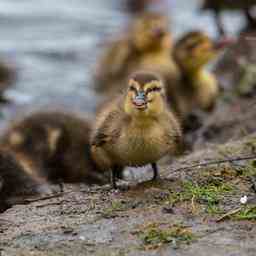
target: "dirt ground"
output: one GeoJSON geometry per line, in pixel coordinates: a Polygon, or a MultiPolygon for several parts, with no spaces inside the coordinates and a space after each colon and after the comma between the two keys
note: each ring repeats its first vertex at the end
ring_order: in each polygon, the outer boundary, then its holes
{"type": "Polygon", "coordinates": [[[164,161],[161,165],[161,179],[156,182],[149,181],[151,173],[147,171],[133,170],[138,179],[129,181],[129,187],[119,184],[123,189],[114,192],[108,185],[104,187],[66,184],[63,192],[46,197],[30,199],[23,203],[12,207],[0,215],[0,256],[43,255],[71,255],[122,256],[126,255],[135,256],[152,255],[195,256],[255,256],[256,246],[256,196],[256,129],[255,124],[256,116],[255,97],[252,89],[244,95],[235,94],[230,88],[227,93],[222,96],[214,112],[206,118],[203,126],[190,135],[194,143],[193,150],[185,155],[172,161],[164,161]]]}

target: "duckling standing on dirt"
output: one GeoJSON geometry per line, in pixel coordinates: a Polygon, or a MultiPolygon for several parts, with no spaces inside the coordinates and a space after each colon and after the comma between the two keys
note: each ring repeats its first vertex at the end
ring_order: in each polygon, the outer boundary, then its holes
{"type": "Polygon", "coordinates": [[[225,30],[220,17],[220,12],[223,10],[242,10],[244,13],[247,20],[247,26],[250,28],[255,28],[256,26],[256,21],[251,12],[251,10],[255,5],[256,7],[256,0],[204,0],[201,9],[204,10],[210,10],[214,12],[215,18],[215,22],[218,29],[218,31],[221,36],[225,35],[225,30]]]}
{"type": "Polygon", "coordinates": [[[30,168],[31,173],[35,172],[39,175],[53,182],[61,182],[59,181],[70,182],[103,183],[105,178],[101,172],[97,172],[97,168],[91,158],[90,153],[89,136],[91,128],[88,121],[67,113],[55,112],[39,112],[31,115],[10,127],[2,138],[2,145],[16,154],[22,164],[30,168]]]}
{"type": "Polygon", "coordinates": [[[164,15],[153,12],[143,14],[132,20],[128,30],[127,36],[125,36],[119,40],[115,41],[105,52],[96,69],[95,80],[95,88],[98,93],[112,95],[113,92],[121,92],[125,87],[126,81],[130,74],[138,70],[150,70],[161,75],[165,82],[171,81],[173,82],[179,78],[179,72],[177,66],[171,57],[172,48],[172,37],[169,31],[169,25],[168,18],[164,15]]]}
{"type": "Polygon", "coordinates": [[[214,107],[219,91],[218,81],[213,74],[205,69],[205,65],[216,57],[220,48],[225,45],[225,42],[215,43],[204,33],[199,31],[194,31],[186,34],[180,39],[179,39],[174,47],[174,58],[178,65],[181,71],[181,78],[178,86],[167,86],[167,95],[169,103],[173,103],[179,116],[185,119],[193,110],[198,109],[209,111],[214,107]]]}
{"type": "Polygon", "coordinates": [[[156,163],[159,159],[168,154],[174,154],[178,149],[181,144],[182,138],[181,129],[179,123],[173,114],[168,109],[165,98],[165,89],[162,82],[155,74],[146,72],[141,72],[131,75],[129,80],[127,92],[108,105],[99,112],[95,123],[95,127],[92,130],[91,146],[92,156],[99,168],[112,171],[112,183],[114,188],[116,188],[116,179],[124,167],[129,166],[143,166],[151,163],[154,172],[153,180],[158,177],[158,171],[156,163]]]}

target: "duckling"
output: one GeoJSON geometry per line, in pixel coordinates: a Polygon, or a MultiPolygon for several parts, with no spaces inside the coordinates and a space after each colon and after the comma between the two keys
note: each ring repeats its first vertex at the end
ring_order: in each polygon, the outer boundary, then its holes
{"type": "Polygon", "coordinates": [[[101,172],[97,172],[97,169],[90,155],[89,141],[90,125],[89,121],[68,113],[54,112],[39,112],[30,115],[22,120],[15,123],[8,129],[2,139],[2,145],[10,150],[22,159],[28,159],[31,164],[31,172],[39,172],[38,175],[44,177],[48,180],[57,183],[61,181],[68,182],[84,182],[89,184],[94,183],[98,183],[102,184],[106,178],[101,175],[101,172]]]}
{"type": "Polygon", "coordinates": [[[165,82],[178,80],[179,74],[178,68],[171,56],[172,46],[172,37],[169,31],[169,25],[168,18],[164,15],[154,12],[147,12],[133,19],[129,26],[127,35],[115,41],[106,50],[99,62],[96,69],[95,80],[95,88],[97,92],[106,95],[112,95],[113,93],[122,91],[125,87],[126,81],[130,74],[138,70],[149,70],[155,73],[159,73],[165,82]]]}
{"type": "Polygon", "coordinates": [[[151,164],[154,172],[153,180],[158,177],[158,170],[156,162],[161,158],[169,153],[174,154],[178,150],[182,140],[182,135],[180,126],[178,121],[172,112],[167,108],[165,96],[165,89],[162,81],[154,73],[144,72],[140,71],[131,75],[128,81],[128,88],[126,92],[107,105],[98,113],[91,137],[91,150],[93,158],[98,167],[104,171],[111,170],[112,174],[112,185],[116,189],[116,179],[124,167],[129,166],[137,167],[151,164]]]}
{"type": "Polygon", "coordinates": [[[212,110],[215,104],[219,91],[218,83],[216,77],[209,71],[204,68],[205,65],[217,56],[220,48],[224,47],[225,42],[215,43],[204,33],[199,31],[193,31],[187,33],[176,42],[173,53],[175,60],[181,71],[181,78],[178,86],[167,86],[167,93],[168,101],[174,104],[176,113],[184,119],[195,109],[200,109],[206,111],[212,110]]]}
{"type": "MultiPolygon", "coordinates": [[[[44,178],[36,174],[35,175],[31,173],[27,165],[22,164],[19,158],[14,153],[3,148],[1,148],[0,151],[0,212],[2,212],[13,205],[16,201],[18,202],[28,196],[35,195],[42,193],[49,193],[50,191],[49,189],[47,190],[46,182],[44,178]]],[[[25,163],[25,161],[22,162],[25,163]]]]}
{"type": "Polygon", "coordinates": [[[204,10],[212,10],[215,16],[215,22],[218,29],[219,34],[222,36],[226,34],[223,24],[220,17],[220,12],[223,10],[242,10],[244,13],[247,20],[248,26],[248,27],[253,28],[255,28],[256,24],[255,18],[251,13],[251,9],[256,5],[256,1],[254,0],[203,0],[201,9],[204,10]]]}

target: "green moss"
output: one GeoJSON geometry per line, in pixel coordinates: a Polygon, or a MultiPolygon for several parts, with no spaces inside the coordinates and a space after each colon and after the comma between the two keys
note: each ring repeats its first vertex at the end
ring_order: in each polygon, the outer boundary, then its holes
{"type": "Polygon", "coordinates": [[[188,244],[195,240],[195,235],[187,228],[183,226],[179,225],[170,226],[165,226],[162,224],[156,223],[154,223],[147,226],[142,230],[138,232],[138,237],[142,240],[143,244],[146,248],[153,249],[154,249],[163,245],[164,244],[169,244],[169,243],[176,247],[181,245],[182,244],[188,244]]]}
{"type": "Polygon", "coordinates": [[[127,203],[125,201],[121,200],[111,201],[111,206],[108,207],[103,210],[102,215],[103,217],[108,218],[113,218],[119,215],[118,214],[118,213],[126,210],[129,208],[127,203]]]}
{"type": "Polygon", "coordinates": [[[170,198],[170,202],[172,205],[178,203],[178,202],[189,201],[193,200],[193,201],[206,206],[206,212],[209,213],[213,214],[220,213],[222,212],[219,206],[221,199],[223,199],[224,195],[232,191],[233,187],[226,183],[217,183],[219,182],[213,183],[209,182],[209,183],[202,185],[197,184],[190,181],[187,181],[183,183],[183,187],[181,192],[176,193],[172,193],[171,197],[170,198]]]}
{"type": "Polygon", "coordinates": [[[238,175],[241,176],[245,177],[256,176],[256,160],[251,160],[253,161],[249,161],[246,165],[241,166],[241,167],[236,169],[238,175]]]}
{"type": "Polygon", "coordinates": [[[256,220],[256,205],[252,206],[246,206],[240,210],[237,214],[234,215],[234,219],[239,220],[256,220]]]}

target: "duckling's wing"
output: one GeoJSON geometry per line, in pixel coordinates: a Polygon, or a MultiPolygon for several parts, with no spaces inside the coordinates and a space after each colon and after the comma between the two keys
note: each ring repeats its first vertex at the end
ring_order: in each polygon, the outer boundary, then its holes
{"type": "Polygon", "coordinates": [[[171,127],[168,125],[165,127],[169,130],[166,131],[165,138],[166,143],[168,144],[171,149],[172,153],[177,154],[181,154],[184,150],[185,146],[184,145],[184,141],[181,127],[177,119],[173,115],[169,113],[167,116],[166,121],[170,124],[172,124],[171,127]]]}
{"type": "Polygon", "coordinates": [[[97,128],[95,133],[92,139],[92,145],[99,147],[100,147],[107,143],[111,143],[114,140],[119,137],[120,133],[119,124],[119,114],[118,109],[117,111],[113,111],[109,113],[97,128]]]}
{"type": "Polygon", "coordinates": [[[109,136],[103,133],[100,133],[100,132],[96,134],[92,141],[92,146],[100,147],[102,146],[109,141],[110,137],[109,139],[109,136]]]}

